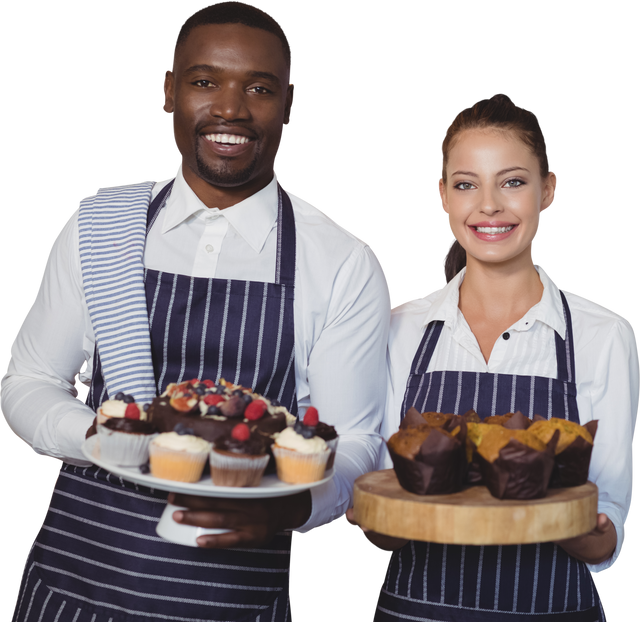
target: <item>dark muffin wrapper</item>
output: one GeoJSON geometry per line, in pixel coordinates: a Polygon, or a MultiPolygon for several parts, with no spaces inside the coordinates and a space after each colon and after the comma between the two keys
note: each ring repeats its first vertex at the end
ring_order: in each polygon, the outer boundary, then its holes
{"type": "MultiPolygon", "coordinates": [[[[573,442],[560,453],[555,456],[555,462],[549,486],[553,488],[579,486],[585,484],[588,479],[589,468],[593,444],[578,436],[573,442]]],[[[598,420],[588,422],[583,426],[591,435],[594,441],[598,425],[598,420]]]]}
{"type": "Polygon", "coordinates": [[[410,492],[421,495],[434,494],[447,494],[460,491],[465,483],[466,461],[465,447],[466,437],[466,424],[462,424],[458,438],[452,438],[441,432],[438,428],[434,428],[423,443],[415,459],[411,460],[397,454],[389,447],[389,450],[399,482],[404,489],[410,492]]]}
{"type": "Polygon", "coordinates": [[[422,415],[415,407],[411,407],[405,414],[400,424],[399,429],[403,430],[408,428],[417,427],[426,423],[426,422],[422,415]]]}
{"type": "Polygon", "coordinates": [[[554,465],[554,454],[559,432],[555,432],[545,451],[539,451],[525,445],[513,438],[500,450],[498,458],[492,463],[488,461],[478,453],[478,459],[482,476],[483,482],[494,497],[501,499],[512,499],[523,500],[541,498],[546,495],[554,465]]]}

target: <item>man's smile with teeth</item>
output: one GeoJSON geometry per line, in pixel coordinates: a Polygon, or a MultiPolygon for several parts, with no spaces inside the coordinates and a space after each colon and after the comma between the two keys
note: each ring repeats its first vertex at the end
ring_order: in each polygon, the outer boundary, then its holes
{"type": "Polygon", "coordinates": [[[515,225],[508,225],[510,226],[494,227],[474,227],[478,233],[495,234],[504,233],[509,231],[513,229],[515,225]]]}
{"type": "Polygon", "coordinates": [[[251,139],[247,137],[233,134],[210,134],[204,136],[208,141],[224,144],[244,144],[250,142],[251,139]]]}

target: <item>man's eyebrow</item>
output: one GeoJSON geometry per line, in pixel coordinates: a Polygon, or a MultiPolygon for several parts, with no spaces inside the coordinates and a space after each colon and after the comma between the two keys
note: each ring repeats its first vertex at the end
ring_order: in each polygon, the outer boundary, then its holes
{"type": "MultiPolygon", "coordinates": [[[[496,176],[500,176],[511,172],[519,170],[529,172],[525,167],[516,166],[514,167],[506,168],[496,173],[496,176]]],[[[465,171],[459,170],[461,171],[456,171],[451,175],[461,175],[473,177],[478,177],[477,174],[469,171],[465,171]]]]}
{"type": "MultiPolygon", "coordinates": [[[[185,70],[184,75],[188,76],[203,72],[212,73],[224,73],[225,70],[221,67],[213,65],[203,64],[198,64],[190,67],[185,70]]],[[[249,77],[256,79],[263,79],[280,84],[280,80],[277,75],[270,72],[262,71],[249,71],[245,73],[249,77]]]]}

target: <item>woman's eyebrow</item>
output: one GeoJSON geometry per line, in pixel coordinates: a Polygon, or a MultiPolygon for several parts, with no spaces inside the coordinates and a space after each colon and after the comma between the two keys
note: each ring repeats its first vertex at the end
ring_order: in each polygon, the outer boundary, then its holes
{"type": "MultiPolygon", "coordinates": [[[[496,173],[496,176],[500,176],[511,172],[519,170],[529,172],[529,170],[524,167],[518,166],[507,168],[496,173]]],[[[475,177],[477,178],[479,176],[475,173],[470,171],[465,171],[459,170],[461,171],[456,171],[451,175],[461,175],[475,177]]]]}

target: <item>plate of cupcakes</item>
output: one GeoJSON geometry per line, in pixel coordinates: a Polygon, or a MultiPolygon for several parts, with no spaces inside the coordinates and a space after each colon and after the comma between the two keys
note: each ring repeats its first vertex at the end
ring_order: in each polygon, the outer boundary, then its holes
{"type": "Polygon", "coordinates": [[[163,393],[149,404],[139,405],[132,396],[121,393],[103,403],[97,412],[97,434],[87,438],[81,449],[88,460],[122,478],[155,489],[195,495],[228,498],[265,498],[291,495],[325,483],[333,476],[333,465],[338,438],[335,428],[320,421],[317,409],[308,407],[302,420],[296,419],[284,406],[245,387],[227,382],[196,379],[169,385],[163,393]]]}

